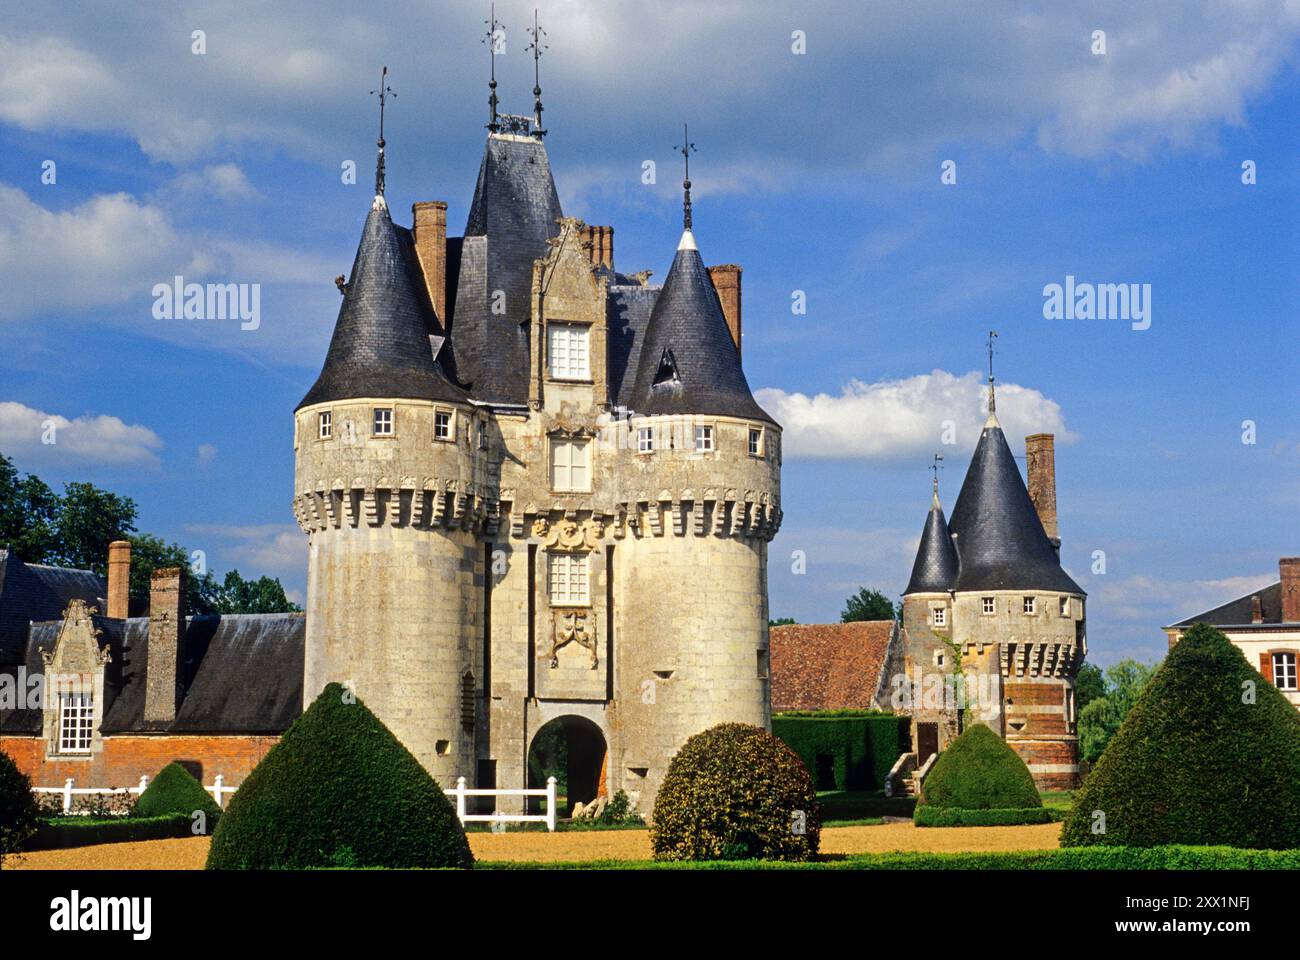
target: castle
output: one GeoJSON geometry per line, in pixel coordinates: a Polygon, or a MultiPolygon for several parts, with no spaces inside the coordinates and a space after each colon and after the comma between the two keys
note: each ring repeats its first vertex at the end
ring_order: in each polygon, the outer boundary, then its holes
{"type": "Polygon", "coordinates": [[[781,428],[754,402],[741,365],[740,267],[705,266],[692,229],[689,166],[684,186],[684,225],[671,267],[661,286],[614,269],[612,229],[563,216],[539,119],[497,113],[494,87],[487,141],[463,237],[447,237],[445,202],[415,203],[411,229],[395,226],[385,199],[382,131],[375,191],[321,374],[294,412],[295,473],[293,510],[308,542],[304,703],[334,680],[352,688],[440,782],[510,789],[528,787],[530,750],[548,724],[566,743],[570,803],[622,790],[648,814],[671,758],[688,737],[724,720],[769,726],[767,549],[780,524],[781,428]]]}

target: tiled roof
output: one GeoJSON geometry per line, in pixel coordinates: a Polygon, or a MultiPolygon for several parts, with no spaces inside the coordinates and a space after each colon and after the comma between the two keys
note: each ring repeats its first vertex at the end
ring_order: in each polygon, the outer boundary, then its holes
{"type": "Polygon", "coordinates": [[[60,618],[71,599],[81,599],[103,610],[107,589],[105,580],[92,571],[25,563],[10,551],[0,549],[0,666],[22,662],[30,622],[60,618]]]}
{"type": "Polygon", "coordinates": [[[863,621],[859,622],[812,625],[789,625],[772,627],[770,633],[771,696],[773,711],[845,709],[872,709],[879,705],[873,702],[887,659],[894,621],[863,621]]]}
{"type": "Polygon", "coordinates": [[[1252,597],[1259,596],[1261,605],[1261,624],[1282,624],[1282,605],[1281,580],[1247,594],[1207,611],[1172,624],[1171,627],[1189,627],[1196,623],[1204,623],[1214,626],[1248,626],[1252,624],[1252,597]]]}
{"type": "Polygon", "coordinates": [[[910,579],[904,594],[946,592],[951,589],[958,573],[958,559],[936,491],[926,522],[910,579]]]}

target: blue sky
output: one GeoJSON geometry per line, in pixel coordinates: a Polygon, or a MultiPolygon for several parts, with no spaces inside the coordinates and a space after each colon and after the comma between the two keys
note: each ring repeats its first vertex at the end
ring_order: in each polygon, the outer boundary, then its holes
{"type": "MultiPolygon", "coordinates": [[[[1298,11],[1284,2],[1084,3],[1065,13],[1035,4],[985,3],[978,17],[954,13],[954,4],[547,4],[541,11],[549,42],[542,75],[550,156],[566,213],[614,226],[618,268],[666,273],[680,228],[679,125],[691,122],[697,236],[706,262],[744,265],[744,357],[750,384],[786,428],[782,531],[771,547],[771,613],[811,622],[837,619],[844,597],[864,583],[896,596],[905,585],[928,501],[930,453],[944,452],[943,501],[950,511],[977,434],[985,334],[998,329],[999,409],[1017,455],[1027,432],[1055,430],[1063,562],[1088,591],[1092,659],[1160,656],[1163,625],[1276,579],[1278,556],[1300,553],[1300,392],[1295,349],[1298,11]],[[1087,282],[1151,284],[1152,327],[1136,332],[1123,320],[1044,320],[1042,287],[1070,275],[1087,282]],[[957,444],[940,444],[942,421],[957,423],[957,444]],[[643,161],[657,163],[656,184],[641,183],[643,161]],[[791,313],[793,291],[806,293],[807,314],[791,313]],[[956,163],[956,184],[940,183],[943,162],[956,163]],[[1095,550],[1106,551],[1105,575],[1090,572],[1095,550]],[[1258,183],[1242,184],[1244,160],[1254,161],[1258,183]],[[806,573],[792,573],[792,552],[805,552],[806,573]],[[1256,443],[1242,443],[1244,420],[1256,423],[1256,443]],[[1106,53],[1094,54],[1094,30],[1106,31],[1106,53]]],[[[7,15],[0,41],[0,450],[53,483],[84,478],[137,499],[143,529],[205,551],[213,569],[275,574],[301,596],[306,542],[292,522],[292,410],[317,374],[339,304],[332,277],[347,272],[370,200],[378,66],[390,66],[388,199],[400,223],[414,200],[446,199],[451,232],[462,229],[483,143],[487,92],[481,4],[396,3],[374,18],[348,4],[289,2],[255,14],[224,3],[168,4],[126,13],[84,3],[7,15]],[[187,280],[260,283],[263,323],[154,320],[151,288],[180,272],[187,280]],[[40,444],[41,422],[66,417],[55,445],[40,444]],[[345,160],[357,162],[357,184],[340,182],[345,160]],[[193,31],[204,30],[206,53],[192,53],[193,31]],[[40,180],[51,159],[57,182],[40,180]]],[[[508,50],[498,62],[504,110],[530,112],[532,76],[523,34],[532,6],[500,2],[508,50]]]]}

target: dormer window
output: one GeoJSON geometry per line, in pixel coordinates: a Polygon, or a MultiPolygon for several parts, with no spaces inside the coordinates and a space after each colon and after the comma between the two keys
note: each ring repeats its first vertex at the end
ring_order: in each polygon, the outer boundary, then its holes
{"type": "Polygon", "coordinates": [[[331,439],[332,435],[332,411],[323,411],[318,414],[318,439],[325,440],[331,439]]]}
{"type": "Polygon", "coordinates": [[[671,349],[664,348],[652,386],[658,386],[665,383],[678,383],[680,379],[675,358],[671,349]]]}
{"type": "Polygon", "coordinates": [[[551,378],[563,380],[589,380],[591,376],[589,356],[590,329],[587,325],[555,322],[548,324],[548,367],[551,378]]]}
{"type": "Polygon", "coordinates": [[[374,437],[388,437],[393,436],[393,408],[373,408],[372,433],[374,437]]]}
{"type": "Polygon", "coordinates": [[[90,751],[93,737],[93,696],[88,693],[62,693],[60,697],[59,728],[59,753],[86,753],[90,751]]]}

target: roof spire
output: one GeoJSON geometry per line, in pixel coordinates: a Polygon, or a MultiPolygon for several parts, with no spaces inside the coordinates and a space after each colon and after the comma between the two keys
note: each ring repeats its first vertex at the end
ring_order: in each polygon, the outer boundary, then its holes
{"type": "MultiPolygon", "coordinates": [[[[683,145],[673,147],[684,156],[685,174],[683,184],[684,192],[683,213],[684,229],[688,234],[692,229],[691,184],[689,173],[689,155],[695,151],[695,145],[689,139],[688,126],[684,124],[683,145]]],[[[685,235],[682,241],[685,242],[685,235]]]]}
{"type": "Polygon", "coordinates": [[[383,197],[385,190],[385,154],[384,121],[387,96],[396,96],[386,82],[388,70],[387,66],[383,66],[381,74],[381,81],[377,90],[370,91],[371,95],[378,95],[379,101],[379,136],[377,142],[377,156],[375,186],[375,197],[383,197]]]}
{"type": "Polygon", "coordinates": [[[534,125],[533,134],[539,139],[545,136],[546,131],[542,127],[542,118],[543,108],[541,100],[541,92],[539,76],[539,62],[543,50],[548,49],[548,45],[540,43],[540,38],[546,36],[546,31],[539,26],[536,7],[534,13],[534,27],[527,32],[533,37],[528,49],[533,51],[535,82],[533,92],[535,100],[534,125]]]}
{"type": "Polygon", "coordinates": [[[490,132],[497,132],[500,127],[498,120],[498,111],[499,99],[496,92],[497,84],[495,77],[495,57],[499,48],[504,48],[505,38],[503,25],[495,18],[495,4],[491,3],[490,20],[486,21],[488,29],[482,41],[489,46],[490,56],[490,80],[489,84],[490,94],[489,100],[490,114],[490,120],[487,126],[490,132]]]}
{"type": "Polygon", "coordinates": [[[987,343],[989,362],[988,387],[988,407],[990,420],[996,420],[995,378],[993,372],[994,342],[998,335],[997,331],[989,331],[987,343]]]}

